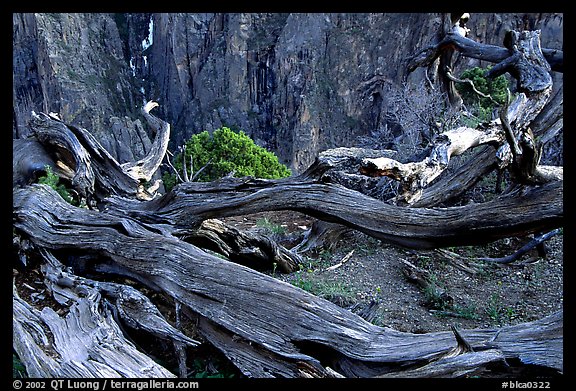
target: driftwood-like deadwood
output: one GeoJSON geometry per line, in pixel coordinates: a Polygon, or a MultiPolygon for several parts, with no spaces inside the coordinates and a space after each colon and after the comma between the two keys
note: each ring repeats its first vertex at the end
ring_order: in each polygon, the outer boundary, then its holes
{"type": "MultiPolygon", "coordinates": [[[[159,104],[151,101],[146,104],[142,110],[144,116],[156,132],[155,140],[149,153],[145,158],[133,163],[119,164],[87,130],[66,124],[57,118],[43,113],[34,113],[29,125],[33,132],[34,139],[26,140],[28,148],[31,143],[39,143],[42,147],[36,146],[38,156],[21,160],[22,167],[17,167],[17,172],[18,183],[24,183],[33,171],[39,172],[44,169],[38,165],[46,163],[47,157],[35,162],[41,156],[49,156],[53,162],[52,166],[59,167],[61,176],[69,179],[74,190],[83,198],[100,200],[111,194],[142,199],[149,199],[154,196],[141,185],[139,181],[149,181],[158,169],[165,155],[170,135],[170,125],[149,113],[159,104]],[[70,174],[62,175],[63,171],[70,174]],[[43,147],[44,151],[38,150],[43,147]]],[[[14,141],[13,148],[15,153],[20,150],[26,152],[22,145],[23,141],[14,141]]]]}
{"type": "MultiPolygon", "coordinates": [[[[35,182],[41,176],[45,174],[46,166],[50,166],[54,171],[56,166],[54,160],[37,140],[31,139],[15,139],[13,142],[13,187],[22,186],[35,182]]],[[[58,172],[59,176],[67,177],[63,173],[58,172]]]]}
{"type": "Polygon", "coordinates": [[[157,102],[150,101],[142,108],[142,113],[149,124],[156,132],[155,138],[151,148],[147,156],[136,162],[123,163],[122,169],[131,177],[137,180],[150,181],[160,166],[164,158],[170,138],[170,125],[166,122],[150,114],[151,110],[159,105],[157,102]]]}
{"type": "MultiPolygon", "coordinates": [[[[199,316],[202,331],[207,339],[217,346],[247,375],[257,377],[275,377],[328,376],[327,367],[347,377],[400,374],[405,364],[413,370],[421,367],[420,376],[427,376],[426,366],[437,362],[446,365],[446,359],[457,345],[452,332],[412,334],[375,326],[346,310],[295,287],[253,270],[208,254],[174,237],[150,230],[148,224],[142,224],[131,217],[73,207],[65,202],[53,191],[43,184],[14,190],[14,227],[27,236],[34,246],[60,253],[83,251],[108,260],[168,294],[199,316]],[[323,358],[314,356],[320,351],[324,351],[323,358]]],[[[518,358],[523,362],[562,370],[562,314],[558,313],[538,321],[499,329],[461,331],[462,337],[477,351],[494,348],[506,358],[518,358]]],[[[50,321],[58,324],[66,320],[52,312],[50,321]]],[[[28,350],[41,349],[42,341],[36,340],[28,350]]],[[[458,374],[458,366],[463,364],[462,360],[449,363],[455,366],[453,372],[458,374]]],[[[52,337],[50,332],[42,338],[46,340],[52,337]]]]}
{"type": "Polygon", "coordinates": [[[496,153],[501,168],[511,164],[513,171],[522,183],[541,183],[562,178],[561,168],[539,167],[540,146],[529,127],[547,103],[552,90],[551,68],[540,48],[540,31],[525,31],[521,32],[509,31],[504,40],[505,48],[479,44],[463,36],[451,32],[438,44],[424,50],[411,59],[408,66],[408,73],[412,72],[416,67],[429,65],[445,51],[450,52],[455,49],[465,56],[495,62],[486,77],[496,77],[507,72],[516,79],[518,95],[512,105],[502,110],[500,118],[475,128],[462,127],[444,132],[434,138],[430,155],[419,162],[403,163],[389,158],[365,159],[361,172],[366,175],[375,176],[387,176],[400,181],[401,189],[400,200],[414,205],[422,196],[423,189],[445,170],[452,156],[458,155],[471,148],[484,144],[492,144],[500,147],[496,153]]]}
{"type": "Polygon", "coordinates": [[[435,179],[446,169],[452,156],[457,156],[471,148],[482,144],[493,143],[497,144],[503,141],[504,135],[498,127],[493,126],[485,131],[467,127],[462,127],[442,133],[434,138],[432,151],[430,155],[420,162],[402,163],[390,158],[365,159],[360,171],[363,175],[378,176],[388,176],[401,182],[401,199],[405,200],[408,204],[412,204],[421,197],[423,188],[435,179]]]}
{"type": "Polygon", "coordinates": [[[288,273],[296,271],[302,263],[302,258],[295,252],[288,250],[284,247],[279,245],[267,236],[253,233],[243,232],[216,219],[210,219],[202,222],[199,228],[194,230],[185,236],[184,239],[202,248],[211,250],[224,256],[234,262],[245,265],[256,270],[276,270],[288,273]]]}
{"type": "MultiPolygon", "coordinates": [[[[439,43],[424,48],[408,59],[406,68],[408,74],[420,67],[426,67],[430,65],[447,49],[455,49],[463,56],[493,63],[500,63],[510,57],[510,52],[506,47],[484,44],[475,41],[451,30],[439,43]]],[[[553,71],[559,72],[563,72],[563,51],[552,49],[541,48],[544,57],[553,71]]]]}
{"type": "MultiPolygon", "coordinates": [[[[555,227],[562,223],[562,186],[553,183],[482,207],[437,209],[404,209],[391,206],[341,186],[310,179],[328,167],[319,163],[302,177],[276,181],[230,178],[214,183],[189,183],[178,186],[168,195],[149,201],[134,201],[116,196],[109,199],[102,211],[76,208],[66,203],[47,187],[36,185],[14,190],[14,227],[37,247],[60,253],[87,253],[92,271],[125,275],[156,290],[164,291],[188,309],[192,316],[198,316],[199,330],[205,338],[224,352],[246,375],[258,377],[285,376],[353,376],[401,375],[403,363],[409,363],[413,375],[459,375],[459,366],[480,368],[478,361],[461,359],[448,361],[453,371],[438,370],[435,362],[444,365],[456,342],[450,332],[416,336],[376,327],[347,311],[298,289],[252,270],[208,254],[173,235],[186,236],[208,218],[247,214],[265,210],[292,209],[344,224],[389,241],[410,246],[426,247],[490,237],[555,227]],[[457,222],[447,242],[442,237],[449,231],[437,229],[448,222],[457,222]],[[487,222],[495,218],[505,229],[500,232],[487,222]],[[329,352],[329,361],[315,355],[317,351],[329,352]]],[[[509,341],[497,348],[504,357],[517,359],[562,370],[561,352],[562,318],[559,314],[540,323],[526,324],[524,332],[539,327],[544,328],[519,344],[509,341]],[[534,346],[547,346],[544,351],[533,351],[534,346]]],[[[87,370],[94,376],[113,375],[110,369],[100,373],[95,369],[71,370],[67,361],[38,374],[44,376],[87,376],[87,370]]],[[[41,356],[42,342],[50,337],[41,335],[21,339],[36,342],[16,351],[27,365],[41,356]]],[[[506,328],[499,331],[464,332],[465,338],[480,349],[492,339],[508,336],[506,328]]],[[[72,315],[51,318],[51,322],[67,325],[67,334],[82,315],[71,311],[72,315]]],[[[118,372],[123,376],[142,376],[135,368],[135,372],[118,372]]],[[[114,300],[112,288],[100,290],[114,300]]],[[[122,323],[139,325],[125,316],[122,323]]],[[[60,284],[69,285],[69,279],[58,279],[60,284]]],[[[114,338],[116,344],[122,346],[127,342],[114,338]]],[[[89,308],[101,308],[91,302],[89,308]]],[[[106,360],[119,360],[108,355],[106,360]]],[[[25,316],[17,313],[15,319],[25,316]]]]}
{"type": "MultiPolygon", "coordinates": [[[[477,148],[466,162],[449,175],[444,175],[433,182],[430,186],[423,188],[421,197],[410,206],[417,207],[429,207],[438,205],[462,194],[476,184],[478,180],[482,178],[499,167],[499,163],[496,154],[496,147],[487,145],[477,148]]],[[[563,88],[562,85],[532,122],[530,126],[535,137],[541,140],[541,144],[545,144],[557,135],[563,126],[563,88]]],[[[562,168],[554,167],[551,171],[557,174],[557,179],[561,180],[562,168]]],[[[541,171],[546,171],[548,167],[540,165],[536,168],[541,171]]]]}
{"type": "Polygon", "coordinates": [[[29,125],[35,137],[57,164],[68,167],[73,173],[72,188],[83,197],[101,199],[111,194],[115,194],[128,197],[135,197],[137,193],[138,181],[127,175],[116,161],[87,130],[66,124],[58,119],[42,113],[33,115],[29,125]]]}
{"type": "Polygon", "coordinates": [[[129,217],[146,223],[167,225],[183,231],[197,226],[206,219],[252,214],[261,211],[288,210],[298,211],[323,220],[344,225],[390,243],[402,246],[422,249],[448,246],[480,244],[510,236],[520,236],[553,229],[563,225],[563,182],[551,182],[543,186],[500,197],[485,203],[446,208],[402,208],[390,205],[339,185],[301,179],[295,177],[285,180],[238,179],[227,178],[211,183],[185,183],[176,187],[168,194],[147,202],[130,201],[123,198],[109,197],[106,211],[110,214],[129,217]]]}
{"type": "Polygon", "coordinates": [[[93,281],[75,276],[65,271],[61,264],[47,250],[41,250],[47,263],[43,266],[48,290],[44,295],[52,295],[52,299],[57,301],[62,307],[46,306],[39,310],[21,298],[16,285],[21,286],[17,273],[13,287],[13,348],[25,364],[29,377],[80,377],[84,378],[101,377],[174,377],[174,375],[140,351],[124,335],[113,315],[113,311],[102,297],[103,291],[116,300],[115,310],[126,321],[167,337],[172,337],[193,345],[197,343],[176,330],[167,323],[147,298],[131,287],[93,281]]]}

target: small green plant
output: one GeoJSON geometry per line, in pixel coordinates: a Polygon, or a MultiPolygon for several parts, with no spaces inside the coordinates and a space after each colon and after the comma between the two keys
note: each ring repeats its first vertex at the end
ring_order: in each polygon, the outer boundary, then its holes
{"type": "Polygon", "coordinates": [[[490,297],[489,301],[487,305],[486,312],[492,321],[498,324],[504,322],[508,322],[512,320],[516,317],[516,313],[514,308],[508,307],[504,307],[498,294],[494,292],[490,297]]]}
{"type": "Polygon", "coordinates": [[[456,89],[462,98],[464,103],[476,118],[466,118],[464,122],[467,125],[473,127],[479,123],[490,121],[494,110],[498,106],[503,105],[506,101],[508,92],[509,82],[504,74],[492,79],[488,79],[485,75],[490,68],[473,67],[462,72],[460,76],[461,80],[471,80],[478,91],[487,96],[492,97],[489,98],[479,95],[472,87],[469,83],[456,83],[456,89]]]}
{"type": "Polygon", "coordinates": [[[13,354],[13,378],[23,378],[28,377],[27,374],[25,366],[22,363],[19,357],[14,353],[13,354]]]}
{"type": "Polygon", "coordinates": [[[286,234],[287,230],[286,228],[279,224],[274,223],[272,222],[267,218],[262,218],[258,220],[257,219],[256,226],[264,229],[274,235],[280,236],[286,234]]]}
{"type": "MultiPolygon", "coordinates": [[[[193,177],[198,181],[213,181],[231,174],[236,177],[248,176],[266,179],[277,179],[287,177],[291,175],[290,169],[280,162],[275,154],[255,144],[253,140],[241,130],[236,132],[227,127],[223,127],[210,134],[207,130],[192,136],[185,144],[184,152],[177,155],[174,162],[175,168],[181,173],[184,163],[191,178],[193,177]]],[[[168,191],[176,182],[176,176],[172,174],[164,174],[164,185],[168,191]]]]}
{"type": "Polygon", "coordinates": [[[449,300],[447,295],[443,294],[443,290],[442,292],[436,284],[432,283],[425,287],[422,291],[425,297],[426,303],[429,307],[434,309],[441,310],[445,310],[450,309],[451,304],[449,300]]]}
{"type": "Polygon", "coordinates": [[[292,284],[312,294],[333,302],[341,306],[347,305],[353,302],[355,298],[355,293],[349,286],[342,282],[338,281],[324,281],[315,279],[308,277],[304,278],[299,274],[302,272],[297,272],[295,280],[291,281],[292,284]]]}
{"type": "Polygon", "coordinates": [[[452,310],[456,313],[461,317],[465,319],[476,320],[480,319],[476,311],[476,307],[472,304],[466,306],[454,305],[452,306],[452,310]]]}
{"type": "Polygon", "coordinates": [[[78,202],[73,198],[69,191],[64,185],[60,183],[60,179],[58,175],[55,174],[50,166],[46,164],[45,169],[47,175],[39,177],[38,183],[47,185],[53,189],[67,202],[73,205],[78,206],[78,202]]]}
{"type": "Polygon", "coordinates": [[[218,360],[215,361],[215,369],[213,370],[208,369],[208,364],[206,360],[198,359],[194,359],[193,363],[189,377],[194,378],[232,378],[236,375],[230,371],[226,366],[218,360]]]}
{"type": "Polygon", "coordinates": [[[451,304],[449,296],[445,292],[442,286],[444,285],[436,275],[431,273],[429,276],[429,280],[427,285],[422,289],[425,299],[427,305],[431,308],[439,310],[448,310],[451,304]]]}
{"type": "Polygon", "coordinates": [[[292,285],[293,285],[302,289],[308,292],[313,293],[314,288],[313,285],[312,281],[309,279],[302,278],[300,272],[298,272],[297,271],[295,280],[291,281],[292,285]]]}

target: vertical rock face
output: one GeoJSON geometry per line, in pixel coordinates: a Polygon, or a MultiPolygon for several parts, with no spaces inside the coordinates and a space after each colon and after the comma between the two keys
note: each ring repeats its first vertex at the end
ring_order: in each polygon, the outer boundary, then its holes
{"type": "MultiPolygon", "coordinates": [[[[31,110],[59,112],[63,119],[92,130],[98,138],[120,161],[142,156],[152,136],[141,123],[138,110],[143,101],[153,99],[160,103],[157,114],[172,124],[172,148],[180,145],[193,134],[226,126],[243,130],[263,146],[273,151],[296,171],[306,168],[321,150],[354,143],[355,139],[386,125],[389,104],[386,89],[401,82],[406,57],[436,39],[441,31],[445,16],[438,14],[275,14],[258,13],[236,14],[143,14],[14,14],[14,137],[26,136],[25,122],[31,110]]],[[[562,49],[563,14],[473,14],[468,24],[473,40],[500,45],[507,29],[542,29],[542,46],[562,49]]],[[[415,72],[407,82],[420,83],[423,73],[415,72]]],[[[460,61],[460,67],[478,65],[468,61],[460,61]]]]}
{"type": "Polygon", "coordinates": [[[29,117],[32,110],[47,112],[59,112],[61,91],[51,66],[46,43],[39,35],[35,16],[31,14],[13,14],[13,116],[14,120],[13,127],[13,138],[25,137],[28,132],[25,122],[29,117]]]}
{"type": "MultiPolygon", "coordinates": [[[[112,126],[115,122],[114,117],[125,116],[134,119],[138,118],[135,96],[137,90],[129,73],[123,44],[113,14],[13,14],[14,46],[14,83],[13,87],[14,115],[13,137],[25,137],[28,132],[26,124],[32,110],[58,113],[63,120],[91,130],[100,142],[116,157],[121,161],[133,159],[134,155],[144,154],[145,146],[139,142],[123,147],[120,140],[137,139],[137,135],[125,135],[119,134],[130,130],[117,126],[112,126]]],[[[142,137],[148,138],[145,132],[142,137]]]]}

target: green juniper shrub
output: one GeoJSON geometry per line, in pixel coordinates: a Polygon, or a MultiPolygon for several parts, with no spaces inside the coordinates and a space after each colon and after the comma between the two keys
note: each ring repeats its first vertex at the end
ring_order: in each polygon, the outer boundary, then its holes
{"type": "MultiPolygon", "coordinates": [[[[256,178],[275,179],[287,177],[291,175],[290,169],[281,163],[275,154],[255,144],[253,140],[242,131],[236,132],[226,127],[222,127],[211,134],[207,131],[194,135],[185,143],[184,156],[180,153],[176,156],[174,166],[181,173],[183,161],[186,163],[187,171],[192,179],[196,174],[195,180],[207,182],[215,180],[231,174],[235,177],[251,176],[256,178]],[[192,167],[189,166],[192,159],[192,167]]],[[[168,191],[176,184],[175,174],[164,174],[164,185],[168,191]]]]}
{"type": "Polygon", "coordinates": [[[78,206],[78,202],[73,198],[69,191],[64,184],[60,183],[60,179],[58,175],[53,172],[51,166],[47,165],[45,167],[46,175],[38,178],[38,183],[47,185],[53,189],[67,202],[73,205],[78,206]]]}
{"type": "Polygon", "coordinates": [[[462,80],[468,79],[472,81],[477,90],[486,95],[490,95],[493,100],[481,96],[474,91],[469,83],[456,83],[456,89],[461,96],[465,104],[479,120],[481,122],[490,121],[493,110],[499,105],[503,105],[506,101],[509,82],[504,74],[492,79],[488,79],[485,75],[490,68],[473,67],[462,72],[460,76],[462,80]]]}

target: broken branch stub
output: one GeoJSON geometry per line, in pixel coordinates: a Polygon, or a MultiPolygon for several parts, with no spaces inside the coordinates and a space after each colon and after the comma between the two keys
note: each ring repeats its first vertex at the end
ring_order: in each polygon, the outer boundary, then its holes
{"type": "Polygon", "coordinates": [[[122,164],[122,168],[127,175],[139,181],[149,181],[159,168],[163,160],[167,150],[170,137],[170,124],[149,113],[153,108],[158,107],[158,103],[153,101],[148,101],[141,110],[148,123],[152,127],[156,133],[154,141],[150,150],[147,156],[135,162],[130,162],[122,164]]]}
{"type": "Polygon", "coordinates": [[[420,199],[423,189],[443,172],[447,167],[452,157],[459,155],[471,148],[482,144],[497,143],[502,142],[504,136],[495,123],[484,131],[467,127],[461,127],[443,133],[435,137],[430,155],[419,162],[401,163],[396,160],[389,158],[363,159],[360,171],[363,175],[376,176],[387,176],[400,181],[401,185],[401,192],[398,200],[404,200],[411,205],[420,199]]]}

